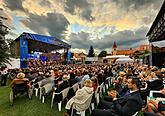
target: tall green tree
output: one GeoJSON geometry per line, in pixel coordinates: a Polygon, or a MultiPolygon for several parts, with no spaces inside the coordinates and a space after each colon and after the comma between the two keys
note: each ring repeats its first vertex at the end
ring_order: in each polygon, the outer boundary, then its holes
{"type": "Polygon", "coordinates": [[[93,46],[90,46],[89,52],[87,56],[90,57],[95,57],[95,55],[94,51],[93,46]]]}
{"type": "MultiPolygon", "coordinates": [[[[9,63],[9,59],[10,55],[9,51],[9,47],[5,39],[5,37],[0,36],[0,65],[5,63],[9,63]]],[[[1,35],[1,34],[0,33],[0,35],[1,35]]]]}
{"type": "Polygon", "coordinates": [[[100,57],[106,57],[107,53],[107,51],[101,51],[99,55],[97,56],[100,57]]]}

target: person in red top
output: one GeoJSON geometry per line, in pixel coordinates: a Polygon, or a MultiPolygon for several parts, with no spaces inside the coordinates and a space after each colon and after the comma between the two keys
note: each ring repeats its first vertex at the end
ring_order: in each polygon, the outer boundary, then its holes
{"type": "Polygon", "coordinates": [[[91,79],[92,83],[93,91],[95,92],[99,84],[98,83],[98,79],[97,78],[93,76],[91,79]]]}

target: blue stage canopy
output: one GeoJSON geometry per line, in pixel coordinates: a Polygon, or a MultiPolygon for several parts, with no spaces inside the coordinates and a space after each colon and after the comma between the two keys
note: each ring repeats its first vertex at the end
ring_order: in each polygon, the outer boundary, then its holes
{"type": "Polygon", "coordinates": [[[32,40],[41,42],[50,44],[55,45],[59,47],[66,48],[71,48],[71,45],[68,44],[59,39],[56,38],[56,37],[41,35],[37,34],[33,34],[24,32],[24,33],[19,36],[16,40],[16,41],[20,39],[20,37],[26,38],[27,39],[31,39],[32,40]]]}
{"type": "MultiPolygon", "coordinates": [[[[18,43],[20,50],[19,49],[20,57],[20,62],[21,68],[26,68],[27,66],[27,61],[29,54],[36,52],[42,52],[47,53],[52,51],[61,49],[65,49],[69,50],[71,47],[72,46],[68,44],[59,39],[58,39],[55,37],[48,36],[35,34],[27,33],[24,32],[24,33],[19,36],[15,41],[15,42],[19,42],[19,45],[18,43]]],[[[69,52],[68,55],[68,61],[70,62],[69,52]]]]}

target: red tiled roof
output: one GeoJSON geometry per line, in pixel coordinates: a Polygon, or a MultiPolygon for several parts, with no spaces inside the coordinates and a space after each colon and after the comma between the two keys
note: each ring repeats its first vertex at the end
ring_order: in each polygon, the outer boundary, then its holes
{"type": "Polygon", "coordinates": [[[150,46],[148,45],[140,45],[140,46],[137,50],[143,51],[144,50],[149,50],[150,48],[150,46]]]}
{"type": "Polygon", "coordinates": [[[117,50],[116,56],[117,55],[130,55],[134,53],[134,50],[117,50]]]}
{"type": "Polygon", "coordinates": [[[86,57],[86,53],[85,55],[82,51],[82,53],[74,53],[74,58],[82,58],[86,57]]]}

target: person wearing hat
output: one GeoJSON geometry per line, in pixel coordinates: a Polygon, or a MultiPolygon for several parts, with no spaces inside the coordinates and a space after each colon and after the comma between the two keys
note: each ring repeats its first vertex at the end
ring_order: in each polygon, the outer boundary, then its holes
{"type": "MultiPolygon", "coordinates": [[[[26,77],[25,79],[25,74],[21,72],[17,74],[17,78],[14,79],[11,83],[12,87],[17,84],[22,84],[26,82],[30,82],[29,81],[26,77]]],[[[29,86],[29,85],[28,84],[28,86],[29,86]]]]}
{"type": "Polygon", "coordinates": [[[30,87],[31,89],[31,86],[28,79],[23,77],[25,77],[25,74],[21,72],[17,74],[17,78],[14,79],[11,83],[11,85],[13,90],[14,96],[14,100],[16,96],[15,95],[20,92],[20,90],[24,89],[26,92],[30,87]],[[20,86],[15,86],[18,85],[20,86]]]}

